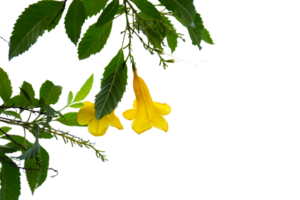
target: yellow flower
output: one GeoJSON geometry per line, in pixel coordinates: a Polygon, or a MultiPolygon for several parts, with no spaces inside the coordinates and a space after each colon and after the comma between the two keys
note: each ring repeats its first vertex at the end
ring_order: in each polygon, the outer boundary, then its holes
{"type": "Polygon", "coordinates": [[[88,101],[83,102],[84,106],[79,110],[77,117],[77,120],[80,125],[84,125],[88,124],[88,130],[92,135],[97,136],[103,136],[106,132],[109,126],[109,125],[117,128],[122,131],[123,127],[118,118],[114,113],[114,111],[113,111],[108,115],[104,116],[102,119],[98,120],[97,119],[95,115],[95,105],[88,101]]]}
{"type": "Polygon", "coordinates": [[[132,128],[136,133],[140,134],[147,130],[151,129],[153,126],[166,132],[168,131],[168,123],[162,115],[167,115],[171,112],[171,108],[169,105],[156,102],[153,102],[146,84],[143,79],[138,76],[136,70],[134,73],[133,86],[136,98],[133,104],[134,109],[129,109],[123,113],[124,118],[131,120],[135,119],[132,123],[132,128]]]}

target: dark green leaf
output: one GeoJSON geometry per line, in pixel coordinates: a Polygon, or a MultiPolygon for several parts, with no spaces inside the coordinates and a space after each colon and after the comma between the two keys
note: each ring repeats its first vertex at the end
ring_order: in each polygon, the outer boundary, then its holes
{"type": "Polygon", "coordinates": [[[117,15],[122,14],[125,12],[125,8],[124,5],[119,5],[119,7],[117,13],[116,12],[117,15]]]}
{"type": "Polygon", "coordinates": [[[14,146],[0,145],[0,154],[13,153],[19,150],[19,148],[14,146]]]}
{"type": "Polygon", "coordinates": [[[14,90],[13,81],[11,77],[10,79],[10,74],[8,72],[4,67],[0,66],[0,100],[4,103],[5,103],[11,98],[15,91],[14,90]]]}
{"type": "Polygon", "coordinates": [[[44,139],[50,139],[54,137],[51,133],[47,132],[40,132],[39,138],[44,139]]]}
{"type": "MultiPolygon", "coordinates": [[[[25,179],[26,185],[30,192],[30,196],[33,197],[36,195],[37,186],[37,182],[39,181],[41,174],[41,169],[39,165],[37,164],[36,159],[37,158],[33,158],[25,160],[23,166],[28,169],[25,170],[25,179]]],[[[40,155],[37,155],[38,160],[40,161],[40,155]]],[[[40,148],[40,145],[37,146],[40,148]]]]}
{"type": "Polygon", "coordinates": [[[51,155],[49,150],[42,144],[40,146],[41,164],[41,173],[40,178],[37,184],[37,189],[41,187],[41,186],[45,184],[46,180],[48,180],[49,177],[48,166],[51,166],[51,155]]]}
{"type": "Polygon", "coordinates": [[[201,20],[200,14],[196,13],[195,16],[195,26],[193,27],[187,27],[188,29],[189,34],[192,41],[193,46],[194,45],[197,45],[199,49],[200,50],[201,50],[201,46],[200,45],[203,33],[204,28],[202,18],[201,20]]]}
{"type": "Polygon", "coordinates": [[[25,81],[24,81],[21,88],[19,89],[21,89],[20,94],[20,106],[23,107],[27,107],[31,105],[33,105],[35,93],[31,84],[25,81]]]}
{"type": "Polygon", "coordinates": [[[75,103],[68,107],[76,108],[80,108],[84,106],[83,103],[79,102],[80,103],[75,103]]]}
{"type": "Polygon", "coordinates": [[[80,36],[82,26],[85,20],[85,8],[81,0],[73,0],[73,1],[70,5],[67,13],[65,19],[65,26],[66,32],[71,41],[76,45],[80,36]]]}
{"type": "Polygon", "coordinates": [[[34,45],[38,43],[39,38],[41,38],[47,33],[49,33],[56,29],[61,19],[63,13],[62,9],[64,6],[64,2],[60,1],[39,1],[30,3],[24,10],[20,12],[12,26],[10,34],[9,39],[10,44],[8,50],[8,61],[9,61],[29,51],[34,45]]]}
{"type": "Polygon", "coordinates": [[[166,26],[167,24],[168,28],[166,31],[166,41],[168,48],[171,51],[168,53],[172,54],[176,53],[178,47],[179,48],[180,43],[178,35],[176,33],[180,32],[179,31],[174,22],[169,16],[163,16],[162,18],[166,26]]]}
{"type": "Polygon", "coordinates": [[[107,4],[107,2],[110,0],[100,0],[102,1],[96,0],[83,0],[82,2],[84,6],[86,15],[86,19],[88,20],[100,14],[100,12],[104,9],[107,4]]]}
{"type": "Polygon", "coordinates": [[[114,22],[109,22],[104,25],[100,27],[97,29],[95,29],[95,23],[93,23],[87,27],[83,33],[82,37],[79,42],[77,47],[77,51],[76,53],[78,62],[79,61],[85,60],[93,56],[95,56],[103,51],[105,46],[108,44],[110,38],[111,38],[114,28],[114,22]]]}
{"type": "Polygon", "coordinates": [[[15,157],[16,158],[20,160],[28,160],[33,158],[39,154],[40,150],[40,131],[40,127],[36,124],[32,125],[34,126],[28,131],[36,138],[34,138],[35,140],[32,146],[25,152],[20,155],[15,157]]]}
{"type": "Polygon", "coordinates": [[[56,105],[60,102],[61,98],[62,95],[64,91],[64,87],[61,85],[55,84],[52,80],[46,79],[45,79],[39,87],[39,97],[43,97],[43,98],[45,101],[46,105],[56,105]]]}
{"type": "Polygon", "coordinates": [[[100,89],[95,95],[95,109],[97,120],[99,120],[106,115],[110,114],[123,100],[123,96],[124,96],[128,87],[129,75],[129,70],[128,66],[124,61],[125,59],[124,50],[119,49],[112,57],[108,62],[106,66],[103,68],[102,73],[100,84],[100,89]]]}
{"type": "Polygon", "coordinates": [[[157,10],[153,4],[146,0],[131,0],[140,10],[140,11],[153,18],[153,19],[157,19],[160,20],[161,18],[161,16],[158,10],[157,10]]]}
{"type": "Polygon", "coordinates": [[[207,44],[211,46],[214,46],[219,44],[220,43],[216,42],[212,34],[211,30],[210,30],[206,27],[204,27],[203,34],[203,40],[204,44],[207,44]]]}
{"type": "Polygon", "coordinates": [[[193,3],[193,0],[159,0],[167,9],[174,12],[183,22],[186,27],[194,27],[195,25],[194,20],[196,11],[193,3]]]}
{"type": "Polygon", "coordinates": [[[19,199],[21,187],[20,176],[19,168],[11,166],[11,165],[3,160],[4,159],[9,162],[14,164],[16,167],[16,164],[8,157],[4,155],[0,155],[2,159],[0,159],[1,164],[2,166],[0,178],[1,182],[0,197],[1,200],[17,200],[19,199]]]}
{"type": "Polygon", "coordinates": [[[119,0],[114,0],[109,4],[108,4],[106,8],[103,11],[97,21],[95,29],[96,28],[98,28],[109,22],[113,20],[114,17],[118,10],[119,6],[119,0]]]}

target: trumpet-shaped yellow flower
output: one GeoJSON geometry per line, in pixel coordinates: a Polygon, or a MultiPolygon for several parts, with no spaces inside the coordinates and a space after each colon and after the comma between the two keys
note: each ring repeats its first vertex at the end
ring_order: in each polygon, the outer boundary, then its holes
{"type": "Polygon", "coordinates": [[[84,125],[88,124],[88,130],[92,135],[97,136],[103,136],[106,132],[109,126],[109,125],[117,128],[122,131],[123,127],[118,118],[114,113],[114,111],[113,111],[108,115],[104,116],[102,119],[98,120],[97,119],[95,115],[95,105],[88,101],[83,102],[84,106],[79,110],[77,117],[77,120],[80,125],[84,125]]]}
{"type": "Polygon", "coordinates": [[[129,120],[133,120],[132,125],[133,130],[137,133],[140,134],[147,130],[151,129],[153,126],[166,132],[168,131],[168,123],[162,115],[167,115],[171,112],[171,108],[169,105],[156,102],[153,102],[149,92],[148,88],[143,79],[138,76],[136,70],[134,72],[133,86],[136,98],[133,104],[134,109],[129,109],[123,113],[124,118],[129,120]]]}

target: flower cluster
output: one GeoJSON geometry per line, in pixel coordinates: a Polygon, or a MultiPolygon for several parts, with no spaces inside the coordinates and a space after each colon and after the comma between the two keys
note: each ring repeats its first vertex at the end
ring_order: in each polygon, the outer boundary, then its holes
{"type": "MultiPolygon", "coordinates": [[[[132,128],[136,133],[140,134],[152,128],[153,126],[166,132],[168,131],[168,123],[163,116],[168,115],[171,111],[171,107],[164,103],[153,102],[150,93],[146,84],[142,78],[138,76],[136,70],[134,72],[133,86],[136,98],[133,103],[133,109],[128,110],[123,113],[123,117],[129,120],[133,120],[132,124],[132,128]]],[[[91,134],[95,136],[101,136],[105,134],[109,126],[110,125],[122,131],[123,127],[120,121],[113,111],[108,115],[104,116],[101,120],[97,120],[95,114],[95,105],[87,100],[79,111],[77,116],[77,120],[79,124],[84,125],[88,124],[88,129],[91,134]]]]}

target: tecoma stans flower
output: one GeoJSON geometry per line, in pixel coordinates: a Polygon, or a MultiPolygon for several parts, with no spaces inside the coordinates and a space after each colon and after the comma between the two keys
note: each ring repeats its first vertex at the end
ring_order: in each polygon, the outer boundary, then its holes
{"type": "Polygon", "coordinates": [[[166,132],[168,131],[168,123],[162,115],[167,115],[171,112],[171,108],[169,105],[156,102],[153,102],[149,92],[148,88],[143,79],[138,76],[136,70],[134,72],[133,86],[136,98],[133,104],[134,109],[129,109],[123,113],[124,118],[129,120],[133,120],[132,125],[133,130],[137,133],[140,134],[152,128],[153,126],[166,132]]]}
{"type": "Polygon", "coordinates": [[[117,128],[122,131],[123,127],[118,118],[114,113],[114,111],[113,111],[108,115],[104,116],[102,119],[98,120],[97,119],[95,115],[95,105],[88,101],[83,102],[84,106],[79,110],[77,117],[77,120],[80,125],[84,125],[88,124],[88,130],[92,135],[97,136],[103,136],[106,132],[109,126],[109,125],[117,128]]]}

